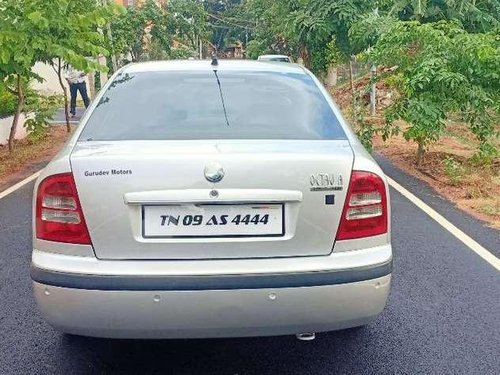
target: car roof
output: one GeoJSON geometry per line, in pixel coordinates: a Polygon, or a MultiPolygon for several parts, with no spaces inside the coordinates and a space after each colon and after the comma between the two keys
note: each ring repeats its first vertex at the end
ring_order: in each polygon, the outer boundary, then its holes
{"type": "Polygon", "coordinates": [[[289,56],[285,55],[269,54],[267,55],[260,55],[259,58],[285,58],[289,59],[289,56]]]}
{"type": "MultiPolygon", "coordinates": [[[[195,71],[212,70],[215,68],[211,64],[211,60],[171,60],[169,61],[156,61],[136,63],[129,64],[122,69],[121,73],[155,72],[164,71],[195,71]]],[[[297,64],[277,64],[270,62],[251,60],[227,60],[219,59],[217,67],[217,71],[260,71],[271,72],[288,73],[307,74],[303,67],[297,64]]]]}

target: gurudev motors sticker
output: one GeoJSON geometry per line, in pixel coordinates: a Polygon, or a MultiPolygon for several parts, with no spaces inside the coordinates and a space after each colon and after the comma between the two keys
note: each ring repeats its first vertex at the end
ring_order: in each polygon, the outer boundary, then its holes
{"type": "Polygon", "coordinates": [[[132,170],[128,169],[111,169],[109,170],[105,170],[87,171],[89,170],[84,171],[84,176],[87,177],[94,177],[109,176],[130,175],[132,174],[132,170]]]}

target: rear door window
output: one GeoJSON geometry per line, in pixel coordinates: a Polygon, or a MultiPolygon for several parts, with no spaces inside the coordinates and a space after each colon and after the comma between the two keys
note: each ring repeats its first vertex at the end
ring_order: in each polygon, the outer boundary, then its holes
{"type": "Polygon", "coordinates": [[[123,140],[183,140],[206,139],[300,139],[304,140],[345,139],[345,134],[337,118],[322,93],[307,74],[252,71],[217,71],[217,77],[212,70],[204,71],[184,71],[125,73],[117,77],[104,94],[83,129],[80,140],[106,141],[123,140]]]}

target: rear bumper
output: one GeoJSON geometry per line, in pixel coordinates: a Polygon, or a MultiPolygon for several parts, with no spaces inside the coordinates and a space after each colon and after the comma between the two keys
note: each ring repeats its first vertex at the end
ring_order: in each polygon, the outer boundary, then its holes
{"type": "Polygon", "coordinates": [[[69,333],[89,336],[115,338],[189,338],[257,336],[278,335],[337,330],[365,324],[377,316],[383,310],[389,293],[391,275],[350,283],[318,286],[214,290],[89,290],[47,285],[34,281],[34,294],[44,318],[58,330],[69,333]]]}
{"type": "Polygon", "coordinates": [[[340,252],[324,257],[275,259],[211,261],[105,261],[90,257],[65,255],[34,250],[31,272],[36,300],[45,319],[58,330],[79,335],[119,338],[187,338],[261,336],[337,330],[364,324],[376,317],[384,308],[389,293],[392,267],[392,252],[389,244],[361,250],[340,252]]]}

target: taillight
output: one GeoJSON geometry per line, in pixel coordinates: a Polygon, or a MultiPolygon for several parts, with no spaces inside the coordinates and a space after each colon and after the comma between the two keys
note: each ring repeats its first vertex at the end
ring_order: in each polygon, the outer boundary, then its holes
{"type": "Polygon", "coordinates": [[[36,205],[36,238],[51,241],[78,244],[91,244],[89,233],[85,221],[78,196],[73,176],[70,172],[47,177],[38,186],[36,205]]]}
{"type": "Polygon", "coordinates": [[[337,235],[337,240],[342,240],[353,239],[372,236],[387,233],[388,224],[387,199],[385,185],[381,177],[375,174],[369,172],[353,171],[337,235]]]}

